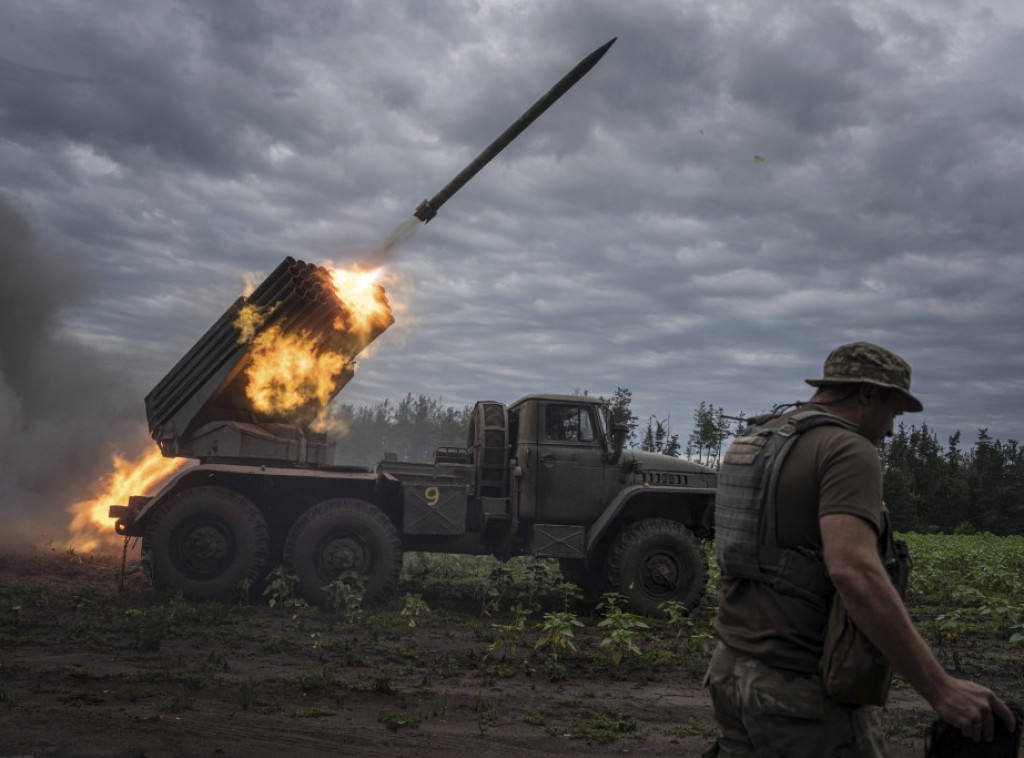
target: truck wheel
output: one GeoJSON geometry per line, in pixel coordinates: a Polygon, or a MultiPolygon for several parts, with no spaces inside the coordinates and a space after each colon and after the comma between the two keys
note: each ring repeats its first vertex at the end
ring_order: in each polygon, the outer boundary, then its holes
{"type": "Polygon", "coordinates": [[[325,604],[329,595],[324,588],[346,571],[355,571],[367,578],[363,601],[369,605],[381,605],[389,599],[397,586],[403,560],[403,551],[396,529],[388,517],[375,506],[365,501],[349,498],[337,498],[321,502],[301,515],[290,530],[285,543],[283,555],[285,570],[299,579],[299,590],[310,603],[325,604]]]}
{"type": "Polygon", "coordinates": [[[211,486],[197,486],[182,491],[158,509],[148,524],[141,549],[151,554],[153,559],[154,584],[163,589],[181,590],[184,595],[193,599],[219,599],[229,597],[245,578],[256,583],[262,576],[269,550],[269,536],[267,524],[261,512],[244,496],[226,488],[211,486]]]}
{"type": "Polygon", "coordinates": [[[607,567],[608,577],[612,589],[625,595],[633,609],[646,615],[655,616],[665,615],[658,607],[666,601],[679,601],[691,610],[697,606],[703,594],[708,577],[707,558],[699,541],[692,532],[676,521],[660,518],[650,518],[631,524],[614,541],[608,555],[607,567]]]}

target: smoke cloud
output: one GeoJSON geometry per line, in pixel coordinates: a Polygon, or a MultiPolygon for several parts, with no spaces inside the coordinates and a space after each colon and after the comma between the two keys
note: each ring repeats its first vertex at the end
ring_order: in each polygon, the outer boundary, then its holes
{"type": "Polygon", "coordinates": [[[147,444],[146,429],[140,424],[141,404],[119,381],[117,367],[105,363],[103,356],[65,337],[66,309],[88,293],[81,273],[66,256],[51,250],[38,238],[28,220],[4,197],[0,196],[0,337],[0,520],[4,525],[0,551],[47,544],[63,546],[68,544],[69,505],[88,498],[96,481],[109,470],[112,453],[117,449],[130,454],[147,444]]]}

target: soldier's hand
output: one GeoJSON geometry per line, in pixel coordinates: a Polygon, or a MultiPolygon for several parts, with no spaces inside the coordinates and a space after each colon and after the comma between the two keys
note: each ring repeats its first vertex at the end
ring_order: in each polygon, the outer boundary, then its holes
{"type": "Polygon", "coordinates": [[[1011,733],[1015,727],[1015,720],[1013,714],[1005,703],[989,689],[972,682],[949,677],[945,685],[933,704],[936,711],[941,718],[961,731],[964,736],[976,742],[991,742],[995,735],[995,719],[999,718],[1011,733]]]}

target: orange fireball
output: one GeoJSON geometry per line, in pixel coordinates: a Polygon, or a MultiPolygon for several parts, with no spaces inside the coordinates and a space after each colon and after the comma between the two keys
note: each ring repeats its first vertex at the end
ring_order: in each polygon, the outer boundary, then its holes
{"type": "Polygon", "coordinates": [[[353,360],[373,338],[392,323],[391,309],[379,282],[385,269],[363,270],[354,265],[350,270],[319,268],[306,295],[317,302],[299,315],[279,303],[262,309],[253,304],[243,305],[235,320],[240,343],[249,346],[249,364],[245,372],[247,382],[244,392],[256,414],[305,426],[315,418],[322,418],[327,406],[354,371],[353,360]],[[317,313],[328,315],[326,323],[317,321],[317,313]],[[286,313],[275,319],[278,309],[286,313]]]}
{"type": "Polygon", "coordinates": [[[118,545],[122,539],[112,530],[113,523],[108,514],[108,506],[117,504],[125,505],[132,494],[154,494],[161,484],[186,463],[186,459],[164,458],[159,449],[155,447],[133,461],[115,453],[112,460],[112,470],[99,479],[94,486],[95,496],[88,500],[77,503],[69,507],[68,511],[72,514],[70,546],[81,552],[87,552],[102,546],[118,545]]]}

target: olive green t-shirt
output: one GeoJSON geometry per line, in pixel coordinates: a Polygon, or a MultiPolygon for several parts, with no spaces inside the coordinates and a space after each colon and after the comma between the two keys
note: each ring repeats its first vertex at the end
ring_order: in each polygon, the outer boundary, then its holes
{"type": "MultiPolygon", "coordinates": [[[[820,426],[808,430],[797,439],[780,471],[776,502],[776,524],[778,543],[781,547],[805,547],[820,553],[822,544],[819,520],[822,515],[840,513],[857,515],[869,521],[879,533],[882,527],[882,471],[877,451],[870,441],[861,435],[838,426],[820,426]]],[[[816,673],[828,615],[796,597],[780,593],[758,581],[722,577],[719,610],[714,626],[721,640],[734,649],[782,669],[803,673],[816,673]]],[[[820,408],[803,404],[795,413],[820,408]]],[[[771,423],[783,425],[790,414],[786,414],[771,423]]]]}

